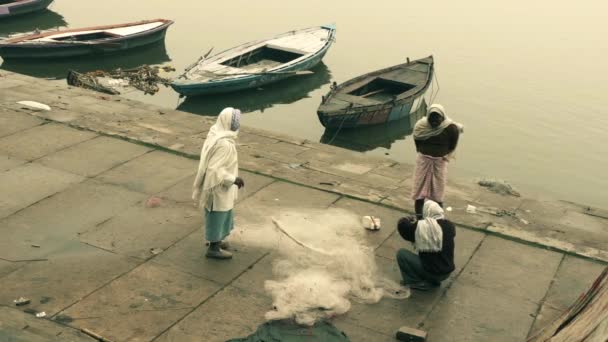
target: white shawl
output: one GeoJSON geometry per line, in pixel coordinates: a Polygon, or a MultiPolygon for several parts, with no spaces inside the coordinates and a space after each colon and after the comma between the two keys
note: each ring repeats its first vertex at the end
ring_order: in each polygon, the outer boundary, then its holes
{"type": "Polygon", "coordinates": [[[436,136],[442,133],[449,125],[454,124],[456,125],[461,133],[465,130],[463,125],[452,120],[448,117],[445,110],[443,106],[439,104],[432,104],[427,111],[427,115],[416,122],[413,133],[414,140],[425,140],[431,137],[436,136]],[[435,112],[442,116],[444,119],[438,127],[433,128],[428,121],[428,117],[431,112],[435,112]]]}
{"type": "Polygon", "coordinates": [[[225,108],[220,114],[216,122],[211,128],[202,148],[198,170],[193,186],[193,192],[192,196],[193,200],[200,200],[200,206],[210,209],[210,204],[213,204],[213,210],[218,211],[227,211],[233,208],[234,205],[235,189],[231,189],[238,171],[238,161],[235,140],[239,131],[231,131],[232,118],[235,110],[232,108],[225,108]],[[231,195],[226,198],[222,194],[231,195]],[[213,203],[210,203],[210,198],[213,203]]]}
{"type": "Polygon", "coordinates": [[[437,220],[444,218],[444,211],[439,205],[439,204],[431,200],[427,200],[424,204],[423,209],[423,219],[418,221],[415,233],[415,246],[417,251],[422,252],[437,252],[442,250],[442,246],[443,232],[437,220]]]}

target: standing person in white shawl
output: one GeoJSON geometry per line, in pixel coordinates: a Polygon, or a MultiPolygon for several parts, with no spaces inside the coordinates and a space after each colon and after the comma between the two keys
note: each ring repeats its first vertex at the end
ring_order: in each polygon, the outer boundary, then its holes
{"type": "Polygon", "coordinates": [[[240,125],[240,110],[232,108],[225,108],[219,115],[216,122],[211,128],[202,148],[198,172],[193,185],[193,193],[192,198],[197,201],[205,213],[205,236],[210,245],[205,257],[219,259],[230,259],[233,255],[224,249],[228,245],[222,241],[230,234],[234,224],[233,208],[239,189],[244,186],[244,182],[238,175],[238,161],[235,141],[240,125]]]}
{"type": "Polygon", "coordinates": [[[455,227],[449,220],[445,219],[443,210],[435,201],[427,200],[423,207],[423,219],[419,220],[412,218],[401,218],[398,224],[398,231],[405,240],[413,242],[417,254],[405,249],[400,249],[396,257],[403,279],[403,284],[417,290],[427,290],[438,287],[442,281],[448,278],[455,268],[454,261],[454,249],[455,227]]]}
{"type": "Polygon", "coordinates": [[[428,108],[427,116],[418,120],[414,128],[413,136],[418,154],[416,161],[416,167],[412,194],[412,198],[415,202],[415,211],[418,218],[422,218],[422,209],[425,199],[430,199],[443,206],[445,186],[447,182],[447,168],[449,160],[457,145],[459,137],[459,134],[463,132],[463,126],[453,121],[447,116],[444,107],[438,104],[433,104],[428,108]]]}

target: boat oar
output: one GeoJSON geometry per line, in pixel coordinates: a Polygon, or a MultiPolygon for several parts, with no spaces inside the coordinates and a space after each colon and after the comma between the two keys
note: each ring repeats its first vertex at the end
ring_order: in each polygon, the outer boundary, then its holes
{"type": "Polygon", "coordinates": [[[181,78],[183,78],[188,72],[199,64],[199,63],[207,58],[214,48],[213,46],[207,53],[200,57],[199,58],[198,60],[187,67],[186,67],[184,71],[180,76],[179,74],[178,79],[181,78]]]}

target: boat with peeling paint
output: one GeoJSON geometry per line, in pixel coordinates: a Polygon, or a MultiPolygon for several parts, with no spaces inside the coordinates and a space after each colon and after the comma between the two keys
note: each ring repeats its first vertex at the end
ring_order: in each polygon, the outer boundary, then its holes
{"type": "Polygon", "coordinates": [[[0,56],[5,59],[28,58],[59,58],[92,55],[101,55],[119,52],[155,43],[164,40],[167,28],[174,22],[166,19],[155,19],[130,23],[74,29],[51,31],[10,38],[0,42],[0,56]]]}
{"type": "Polygon", "coordinates": [[[426,109],[427,101],[425,97],[432,82],[434,71],[433,56],[420,59],[394,66],[368,73],[345,82],[339,85],[334,84],[328,94],[322,97],[322,102],[317,111],[318,117],[322,125],[327,128],[335,129],[361,127],[385,123],[402,119],[407,117],[420,118],[420,112],[426,109]]]}
{"type": "Polygon", "coordinates": [[[336,29],[334,25],[327,25],[291,31],[268,39],[250,42],[227,50],[210,57],[202,57],[188,68],[180,77],[172,83],[172,88],[183,96],[191,96],[230,92],[246,89],[255,88],[290,77],[312,72],[306,71],[319,64],[334,40],[336,29]]]}

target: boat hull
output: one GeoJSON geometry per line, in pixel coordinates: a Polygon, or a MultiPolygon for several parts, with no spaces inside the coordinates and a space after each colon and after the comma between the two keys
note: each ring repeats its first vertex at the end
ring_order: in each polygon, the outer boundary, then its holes
{"type": "MultiPolygon", "coordinates": [[[[184,96],[196,96],[221,93],[225,93],[259,87],[282,80],[293,76],[282,74],[270,74],[254,75],[240,78],[223,80],[215,82],[210,82],[190,84],[185,82],[175,81],[171,85],[174,90],[184,96]]],[[[327,50],[326,51],[289,68],[285,68],[280,72],[294,72],[311,69],[321,62],[327,50]]]]}
{"type": "Polygon", "coordinates": [[[156,43],[164,40],[168,26],[172,23],[167,23],[153,30],[130,36],[104,40],[104,42],[85,44],[59,43],[39,44],[0,44],[0,56],[4,59],[26,59],[49,58],[61,58],[94,55],[105,55],[124,51],[156,43]]]}
{"type": "Polygon", "coordinates": [[[379,70],[353,78],[339,85],[333,85],[329,93],[323,97],[317,113],[320,122],[325,128],[332,129],[351,128],[378,125],[404,119],[408,117],[413,125],[420,117],[421,107],[425,110],[428,103],[427,95],[434,75],[433,58],[430,56],[425,58],[379,70]],[[377,90],[369,92],[371,86],[378,81],[383,82],[379,89],[396,84],[407,88],[397,88],[398,96],[386,97],[381,100],[369,100],[365,97],[378,92],[377,90]],[[362,97],[356,93],[357,89],[365,89],[369,93],[362,97]],[[400,77],[394,77],[395,73],[400,77]]]}
{"type": "Polygon", "coordinates": [[[333,129],[352,128],[370,126],[388,123],[394,121],[401,120],[409,117],[411,126],[426,113],[426,103],[423,94],[412,98],[406,102],[394,105],[373,106],[357,108],[340,115],[328,115],[322,112],[317,112],[318,117],[322,125],[329,129],[333,129]],[[418,98],[420,105],[412,110],[412,107],[418,98]]]}
{"type": "Polygon", "coordinates": [[[29,1],[24,1],[15,3],[0,5],[0,19],[10,18],[46,9],[54,0],[31,0],[29,1]]]}
{"type": "Polygon", "coordinates": [[[247,89],[256,88],[285,79],[294,75],[290,73],[312,69],[320,63],[332,44],[335,33],[335,28],[332,28],[327,44],[321,49],[298,63],[276,70],[277,73],[270,72],[265,74],[255,75],[224,79],[219,79],[215,81],[197,82],[194,80],[175,80],[171,85],[174,90],[183,96],[197,96],[222,93],[228,93],[247,89]]]}

